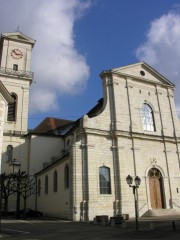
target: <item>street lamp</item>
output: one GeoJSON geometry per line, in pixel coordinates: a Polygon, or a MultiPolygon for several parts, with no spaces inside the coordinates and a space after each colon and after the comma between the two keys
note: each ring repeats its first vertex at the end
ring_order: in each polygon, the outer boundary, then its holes
{"type": "Polygon", "coordinates": [[[20,170],[21,164],[17,159],[13,159],[9,165],[10,171],[11,174],[14,175],[17,180],[17,193],[16,208],[16,217],[19,217],[20,207],[20,180],[21,174],[20,170]]]}
{"type": "Polygon", "coordinates": [[[13,174],[17,174],[19,172],[21,164],[17,159],[13,159],[10,163],[9,165],[10,173],[13,174]]]}
{"type": "Polygon", "coordinates": [[[136,225],[136,230],[138,230],[138,213],[137,198],[137,188],[139,188],[141,181],[141,180],[137,175],[134,180],[135,184],[136,185],[132,185],[133,181],[133,177],[129,175],[126,177],[127,185],[128,183],[129,187],[132,187],[134,196],[135,211],[136,225]]]}
{"type": "Polygon", "coordinates": [[[1,174],[0,177],[0,234],[2,231],[1,225],[2,211],[2,201],[3,187],[3,183],[5,178],[5,174],[1,174]]]}

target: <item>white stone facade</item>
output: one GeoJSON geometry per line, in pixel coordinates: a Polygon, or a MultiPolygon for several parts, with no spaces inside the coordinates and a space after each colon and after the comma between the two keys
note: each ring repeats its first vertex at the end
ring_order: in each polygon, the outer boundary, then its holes
{"type": "MultiPolygon", "coordinates": [[[[176,111],[173,97],[174,85],[158,73],[145,63],[140,63],[121,68],[115,69],[101,74],[104,93],[103,106],[92,116],[85,115],[77,125],[73,132],[70,132],[71,140],[69,157],[70,173],[69,215],[66,217],[78,221],[86,221],[93,220],[96,215],[103,215],[114,216],[120,214],[129,214],[131,218],[134,214],[134,203],[132,189],[127,185],[126,180],[127,175],[138,176],[141,178],[141,184],[138,190],[138,201],[139,215],[144,214],[148,209],[152,209],[148,171],[153,168],[158,169],[162,177],[162,186],[161,191],[163,208],[175,208],[180,205],[180,195],[179,191],[180,181],[180,160],[179,156],[180,132],[179,120],[176,111]],[[143,125],[141,113],[141,108],[143,103],[150,105],[152,109],[154,118],[154,131],[147,131],[143,129],[143,125]],[[100,194],[99,168],[104,166],[110,169],[110,178],[111,190],[110,194],[100,194]]],[[[43,178],[43,176],[54,169],[52,164],[49,168],[37,174],[37,177],[43,178]]],[[[43,195],[38,197],[38,205],[43,204],[45,197],[43,195]]],[[[52,214],[47,204],[46,213],[52,214]]],[[[60,160],[59,167],[64,168],[60,160]]],[[[52,199],[56,199],[51,195],[52,199]]]]}
{"type": "MultiPolygon", "coordinates": [[[[138,212],[140,216],[152,208],[180,208],[180,129],[179,120],[176,112],[173,95],[175,86],[168,80],[144,62],[102,72],[103,97],[95,108],[74,123],[67,122],[63,120],[59,126],[50,133],[46,132],[41,133],[31,132],[27,135],[27,127],[29,91],[33,76],[30,71],[31,51],[36,41],[18,32],[16,33],[6,33],[1,35],[0,70],[0,132],[1,172],[8,172],[7,151],[7,145],[13,146],[13,157],[21,162],[21,169],[26,171],[31,175],[36,175],[37,181],[40,185],[39,192],[35,198],[29,201],[29,206],[38,209],[46,215],[54,216],[77,221],[92,221],[96,215],[102,215],[115,216],[121,214],[129,214],[132,218],[135,212],[132,189],[125,182],[128,175],[141,177],[141,184],[138,190],[138,212]],[[13,102],[11,94],[16,94],[17,102],[16,117],[15,121],[7,121],[8,104],[13,102]],[[146,112],[142,112],[143,106],[147,107],[146,112]],[[159,192],[154,192],[153,187],[159,192]],[[151,175],[153,169],[155,175],[151,175]],[[157,205],[153,202],[157,200],[157,205]]],[[[55,126],[51,118],[50,123],[55,126]]]]}
{"type": "MultiPolygon", "coordinates": [[[[28,115],[29,97],[29,93],[30,85],[33,79],[33,75],[30,71],[31,52],[35,42],[34,40],[19,32],[14,32],[10,33],[5,33],[1,34],[0,41],[1,45],[0,50],[0,75],[1,93],[3,97],[4,103],[0,102],[2,110],[0,129],[1,127],[0,146],[1,156],[0,160],[1,168],[1,173],[9,173],[9,165],[13,159],[17,159],[21,164],[21,171],[28,171],[29,145],[29,140],[27,136],[25,136],[27,133],[28,115]],[[10,106],[14,101],[14,96],[15,96],[14,118],[13,120],[8,119],[8,113],[10,106]],[[8,147],[12,147],[12,158],[10,161],[7,156],[8,147]]],[[[15,202],[13,196],[9,201],[9,210],[15,209],[15,202]]]]}

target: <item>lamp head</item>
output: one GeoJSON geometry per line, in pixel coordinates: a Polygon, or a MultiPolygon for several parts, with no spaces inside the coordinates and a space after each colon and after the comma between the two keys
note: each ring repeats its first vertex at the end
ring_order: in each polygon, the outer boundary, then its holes
{"type": "Polygon", "coordinates": [[[13,161],[11,161],[10,165],[9,163],[10,173],[15,174],[13,173],[18,173],[18,172],[20,169],[21,164],[17,159],[13,159],[13,161]]]}
{"type": "Polygon", "coordinates": [[[135,185],[138,186],[141,184],[141,180],[137,175],[134,180],[135,181],[135,185]]]}
{"type": "Polygon", "coordinates": [[[133,179],[129,174],[126,178],[127,184],[130,185],[132,184],[133,180],[133,179]]]}

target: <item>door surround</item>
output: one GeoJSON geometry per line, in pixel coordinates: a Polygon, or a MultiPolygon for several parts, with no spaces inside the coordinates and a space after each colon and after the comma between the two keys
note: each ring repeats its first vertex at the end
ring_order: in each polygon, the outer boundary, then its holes
{"type": "Polygon", "coordinates": [[[160,170],[155,167],[154,167],[150,169],[149,169],[148,173],[149,183],[150,205],[152,209],[161,209],[165,207],[164,199],[164,195],[163,178],[160,170]]]}

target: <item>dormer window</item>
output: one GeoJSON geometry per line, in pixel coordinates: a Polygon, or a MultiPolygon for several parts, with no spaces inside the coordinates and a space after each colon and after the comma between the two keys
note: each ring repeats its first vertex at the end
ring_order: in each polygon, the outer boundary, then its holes
{"type": "Polygon", "coordinates": [[[13,71],[18,71],[18,65],[17,64],[13,64],[13,71]]]}

